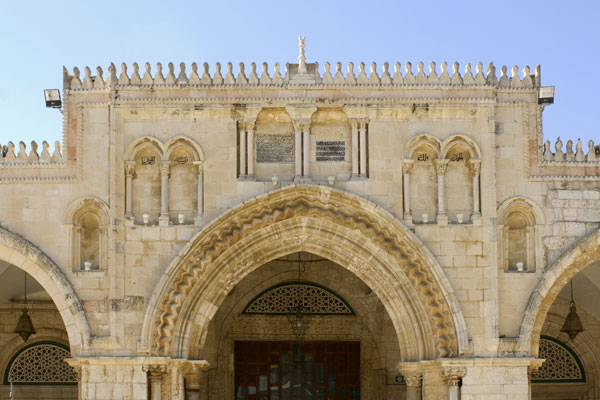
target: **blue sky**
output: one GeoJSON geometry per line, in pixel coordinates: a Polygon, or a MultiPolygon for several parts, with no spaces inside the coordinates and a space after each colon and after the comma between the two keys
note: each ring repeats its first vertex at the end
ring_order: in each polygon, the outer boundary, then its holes
{"type": "Polygon", "coordinates": [[[55,141],[62,136],[60,111],[44,108],[43,88],[62,87],[62,66],[83,68],[125,63],[163,62],[165,71],[167,62],[227,63],[252,62],[295,62],[298,53],[297,35],[306,35],[306,61],[353,63],[376,61],[380,69],[383,62],[412,61],[414,72],[418,61],[431,62],[460,62],[462,72],[466,62],[494,62],[499,72],[501,65],[513,66],[542,65],[542,85],[556,85],[555,103],[544,110],[544,134],[553,141],[556,137],[600,141],[600,132],[595,119],[598,112],[595,96],[600,93],[600,80],[596,71],[600,62],[600,6],[598,1],[505,1],[501,2],[435,1],[380,1],[374,2],[296,1],[292,2],[254,1],[157,1],[129,2],[37,1],[3,1],[0,8],[0,143],[37,140],[55,141]]]}

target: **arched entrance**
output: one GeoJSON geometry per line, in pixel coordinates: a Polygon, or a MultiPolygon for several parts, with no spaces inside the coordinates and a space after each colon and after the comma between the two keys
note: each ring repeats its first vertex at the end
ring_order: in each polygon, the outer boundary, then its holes
{"type": "Polygon", "coordinates": [[[64,274],[51,259],[26,239],[0,227],[0,316],[3,322],[2,335],[0,342],[0,370],[3,378],[0,384],[0,397],[7,396],[18,398],[45,398],[68,399],[77,398],[77,373],[64,360],[82,354],[89,341],[89,329],[82,305],[64,274]],[[13,331],[25,306],[35,331],[21,337],[13,331]]]}
{"type": "Polygon", "coordinates": [[[403,361],[413,361],[458,356],[468,343],[464,319],[450,285],[438,263],[422,243],[399,221],[375,204],[351,194],[319,186],[300,185],[286,188],[255,198],[224,214],[195,236],[168,268],[159,283],[150,302],[144,323],[144,344],[151,355],[188,358],[191,332],[198,332],[200,348],[205,342],[210,322],[229,292],[246,276],[267,262],[292,253],[303,251],[328,259],[345,268],[363,281],[377,296],[384,306],[393,324],[403,361]]]}
{"type": "Polygon", "coordinates": [[[537,356],[541,331],[549,311],[558,295],[569,282],[581,271],[600,260],[600,230],[592,233],[574,245],[555,261],[551,267],[546,271],[533,291],[529,300],[521,325],[517,352],[526,355],[537,356]]]}
{"type": "Polygon", "coordinates": [[[22,237],[0,226],[0,260],[12,265],[24,271],[35,279],[48,294],[56,306],[64,323],[67,332],[72,355],[80,354],[89,343],[90,334],[89,325],[82,304],[64,273],[49,257],[34,245],[22,237]]]}
{"type": "Polygon", "coordinates": [[[598,381],[598,361],[600,353],[596,345],[597,341],[599,319],[597,310],[598,280],[600,273],[600,230],[592,233],[575,244],[560,257],[555,262],[545,273],[532,293],[522,321],[517,351],[524,355],[529,355],[546,359],[540,374],[546,380],[541,380],[534,375],[532,390],[532,398],[550,398],[554,399],[573,398],[596,398],[600,392],[598,381]],[[573,282],[578,315],[583,321],[584,331],[572,339],[560,330],[569,311],[569,282],[573,282]],[[557,357],[557,350],[547,351],[549,342],[556,348],[567,348],[574,359],[580,361],[580,379],[572,379],[577,375],[564,366],[568,364],[568,357],[557,357]],[[552,374],[544,375],[543,371],[552,368],[552,374]]]}

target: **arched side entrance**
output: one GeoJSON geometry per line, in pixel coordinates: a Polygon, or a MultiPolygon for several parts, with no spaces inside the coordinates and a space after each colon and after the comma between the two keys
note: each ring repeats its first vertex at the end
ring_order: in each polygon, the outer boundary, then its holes
{"type": "Polygon", "coordinates": [[[540,336],[544,322],[549,311],[556,298],[563,288],[581,271],[595,262],[600,260],[600,230],[592,233],[574,245],[555,261],[553,265],[546,271],[533,291],[529,300],[521,325],[517,352],[526,355],[537,356],[540,336]]]}
{"type": "Polygon", "coordinates": [[[19,235],[0,227],[0,260],[13,265],[23,270],[36,279],[48,294],[55,304],[64,323],[68,336],[71,351],[73,355],[80,354],[88,344],[90,335],[89,325],[82,304],[64,273],[49,257],[34,245],[19,235]]]}
{"type": "Polygon", "coordinates": [[[468,344],[465,322],[450,285],[438,263],[422,243],[399,221],[375,204],[348,193],[318,186],[300,185],[282,189],[253,199],[224,214],[193,238],[166,270],[155,291],[145,317],[143,336],[151,354],[186,358],[191,328],[205,336],[209,323],[229,291],[249,273],[269,261],[292,252],[305,251],[327,258],[346,268],[365,282],[383,303],[393,322],[405,361],[457,356],[468,344]]]}

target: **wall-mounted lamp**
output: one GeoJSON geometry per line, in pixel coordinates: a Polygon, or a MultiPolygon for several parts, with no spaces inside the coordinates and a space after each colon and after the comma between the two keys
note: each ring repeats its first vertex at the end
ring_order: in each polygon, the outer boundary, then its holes
{"type": "Polygon", "coordinates": [[[273,186],[276,186],[278,183],[278,178],[275,174],[271,179],[273,186]]]}
{"type": "Polygon", "coordinates": [[[149,221],[150,215],[145,213],[145,214],[142,215],[144,225],[148,225],[149,221]]]}
{"type": "Polygon", "coordinates": [[[457,219],[457,221],[460,225],[461,224],[464,222],[464,218],[463,214],[460,213],[456,215],[457,219]]]}
{"type": "Polygon", "coordinates": [[[428,215],[427,213],[423,213],[422,216],[422,221],[423,223],[427,223],[429,222],[428,215]]]}
{"type": "Polygon", "coordinates": [[[554,100],[554,91],[555,87],[553,86],[546,86],[544,87],[540,87],[538,93],[538,104],[553,104],[554,100]]]}
{"type": "Polygon", "coordinates": [[[48,108],[60,108],[62,104],[61,99],[60,93],[59,89],[45,89],[44,92],[45,100],[47,109],[48,108]]]}
{"type": "Polygon", "coordinates": [[[335,181],[335,177],[334,176],[330,176],[327,178],[328,180],[329,185],[333,185],[335,181]]]}
{"type": "Polygon", "coordinates": [[[179,214],[178,215],[178,223],[180,224],[184,224],[185,220],[185,215],[181,213],[179,214]]]}
{"type": "Polygon", "coordinates": [[[84,264],[84,270],[87,271],[91,271],[92,264],[93,263],[89,261],[85,261],[84,264]]]}

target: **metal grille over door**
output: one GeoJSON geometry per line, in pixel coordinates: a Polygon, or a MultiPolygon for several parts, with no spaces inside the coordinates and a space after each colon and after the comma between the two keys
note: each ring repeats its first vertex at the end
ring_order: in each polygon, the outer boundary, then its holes
{"type": "Polygon", "coordinates": [[[324,400],[329,399],[360,400],[360,342],[281,342],[235,341],[235,400],[324,400]]]}

